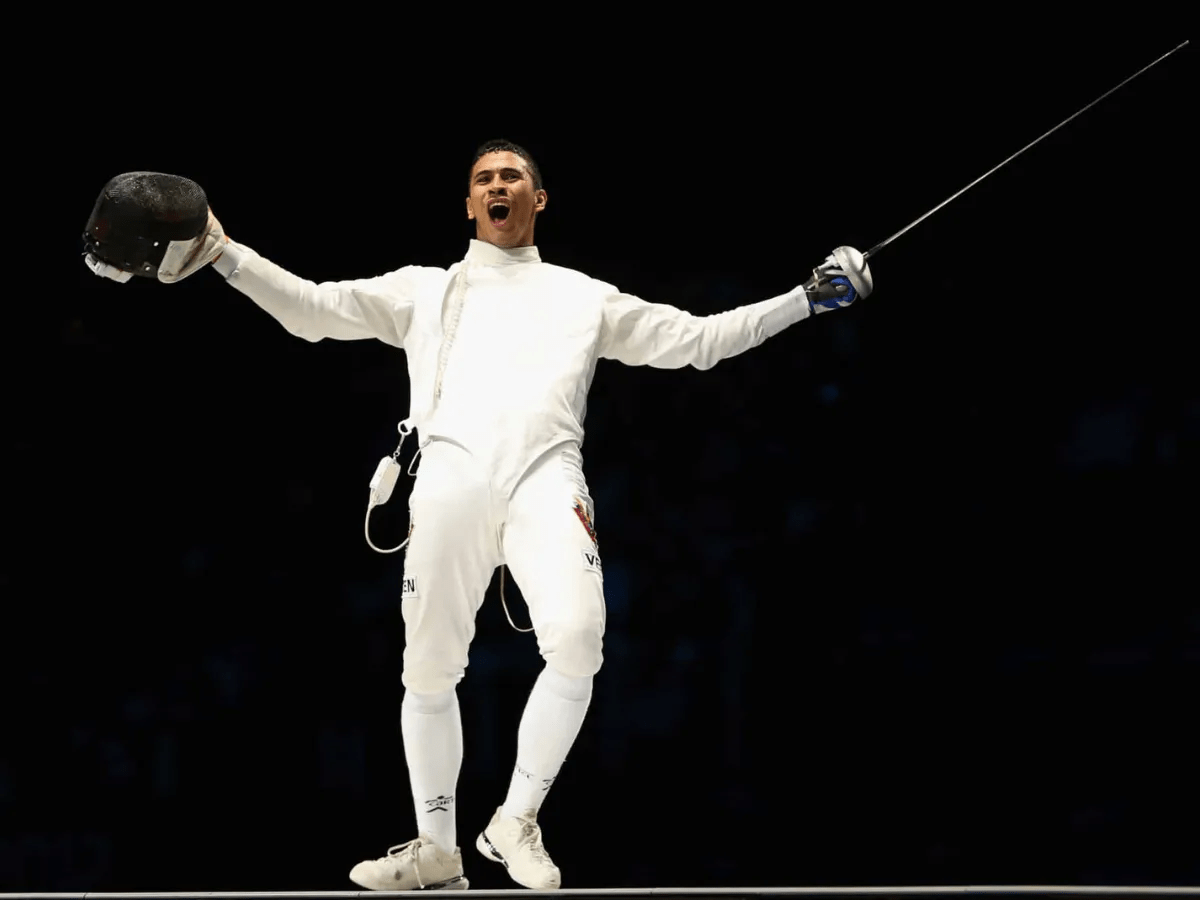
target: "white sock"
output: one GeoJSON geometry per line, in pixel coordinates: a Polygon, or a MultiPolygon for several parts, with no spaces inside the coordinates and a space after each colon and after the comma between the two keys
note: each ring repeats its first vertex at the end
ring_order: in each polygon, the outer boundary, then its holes
{"type": "Polygon", "coordinates": [[[415,810],[418,834],[427,836],[449,854],[457,850],[455,792],[463,755],[463,742],[460,710],[455,689],[436,694],[422,694],[406,691],[402,700],[401,715],[401,728],[415,810]]]}
{"type": "Polygon", "coordinates": [[[548,792],[579,732],[590,703],[593,677],[577,678],[564,675],[547,666],[540,675],[531,692],[519,726],[516,764],[508,793],[502,808],[503,815],[517,817],[539,810],[548,792]]]}

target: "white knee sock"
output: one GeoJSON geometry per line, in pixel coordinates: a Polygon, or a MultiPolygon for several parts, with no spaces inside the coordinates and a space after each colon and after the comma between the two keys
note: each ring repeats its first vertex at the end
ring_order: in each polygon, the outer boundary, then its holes
{"type": "Polygon", "coordinates": [[[401,728],[415,810],[418,833],[427,836],[443,850],[452,853],[457,849],[455,793],[463,755],[461,716],[455,689],[435,694],[421,694],[405,691],[401,711],[401,728]]]}
{"type": "Polygon", "coordinates": [[[541,673],[532,690],[519,726],[516,765],[503,807],[503,815],[519,817],[539,810],[548,792],[580,730],[590,702],[592,690],[592,677],[576,678],[564,675],[547,666],[541,673]]]}

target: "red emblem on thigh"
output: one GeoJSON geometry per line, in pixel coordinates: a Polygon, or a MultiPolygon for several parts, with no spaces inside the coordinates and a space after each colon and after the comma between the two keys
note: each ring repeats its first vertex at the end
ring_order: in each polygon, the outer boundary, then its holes
{"type": "Polygon", "coordinates": [[[575,497],[574,506],[574,511],[585,529],[594,545],[598,547],[598,541],[595,529],[591,517],[582,501],[575,497]]]}

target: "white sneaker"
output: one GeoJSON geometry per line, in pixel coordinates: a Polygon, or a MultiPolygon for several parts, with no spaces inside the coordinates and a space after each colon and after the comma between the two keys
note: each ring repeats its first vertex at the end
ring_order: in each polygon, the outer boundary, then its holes
{"type": "Polygon", "coordinates": [[[370,890],[391,891],[430,889],[466,890],[470,885],[463,875],[461,851],[457,850],[451,856],[426,837],[422,836],[405,844],[391,847],[385,857],[358,863],[349,873],[349,878],[357,884],[370,890]]]}
{"type": "Polygon", "coordinates": [[[561,887],[561,874],[550,858],[543,846],[540,827],[536,822],[536,811],[530,810],[525,816],[518,818],[503,815],[499,807],[490,823],[477,839],[476,848],[485,856],[505,866],[513,880],[524,887],[537,890],[553,890],[561,887]]]}

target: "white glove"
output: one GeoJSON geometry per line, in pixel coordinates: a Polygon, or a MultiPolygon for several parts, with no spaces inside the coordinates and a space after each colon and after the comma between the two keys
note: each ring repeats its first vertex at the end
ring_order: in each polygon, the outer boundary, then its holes
{"type": "Polygon", "coordinates": [[[863,255],[852,247],[840,246],[833,251],[821,265],[813,269],[813,275],[803,286],[808,298],[811,312],[815,314],[849,306],[858,298],[867,296],[873,291],[873,279],[863,255]]]}
{"type": "Polygon", "coordinates": [[[220,256],[228,239],[210,207],[207,230],[192,241],[173,241],[169,244],[157,273],[158,280],[165,283],[172,283],[182,280],[210,263],[220,256]]]}

